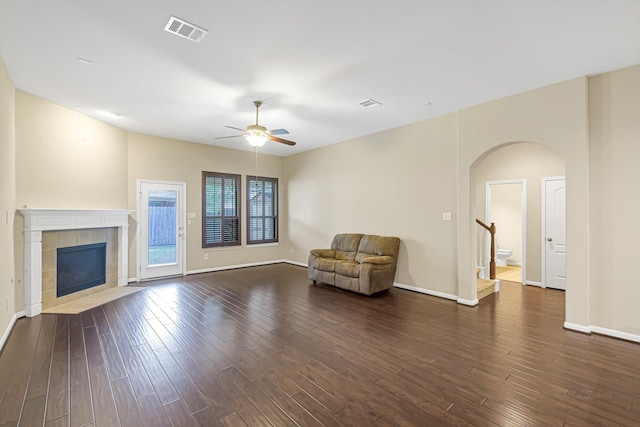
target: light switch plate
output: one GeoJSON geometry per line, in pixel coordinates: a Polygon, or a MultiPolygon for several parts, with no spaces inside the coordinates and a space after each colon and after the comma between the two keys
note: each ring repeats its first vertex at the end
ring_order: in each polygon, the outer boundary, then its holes
{"type": "Polygon", "coordinates": [[[196,217],[196,213],[194,212],[188,212],[187,214],[187,218],[190,219],[195,219],[196,217]]]}
{"type": "Polygon", "coordinates": [[[445,221],[451,221],[452,217],[451,212],[443,212],[442,216],[442,220],[445,221]]]}

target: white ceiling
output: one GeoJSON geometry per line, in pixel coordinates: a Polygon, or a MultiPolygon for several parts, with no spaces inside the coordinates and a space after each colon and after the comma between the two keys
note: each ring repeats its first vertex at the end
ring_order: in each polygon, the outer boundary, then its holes
{"type": "Polygon", "coordinates": [[[294,148],[269,141],[262,152],[285,156],[452,112],[458,109],[580,76],[595,74],[640,63],[640,0],[237,0],[233,1],[191,0],[0,0],[0,52],[16,88],[130,131],[240,149],[251,149],[243,139],[213,140],[236,132],[223,127],[227,125],[243,128],[254,121],[253,99],[264,100],[259,122],[269,128],[286,128],[291,134],[283,137],[299,142],[294,148]],[[198,44],[164,31],[164,26],[172,15],[208,29],[208,35],[198,44]],[[384,105],[366,110],[357,103],[371,97],[384,105]],[[78,57],[93,61],[90,65],[78,61],[78,57]]]}

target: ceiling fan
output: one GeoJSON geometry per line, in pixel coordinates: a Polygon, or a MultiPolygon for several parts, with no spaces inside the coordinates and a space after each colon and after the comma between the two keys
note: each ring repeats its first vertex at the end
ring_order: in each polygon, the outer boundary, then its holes
{"type": "Polygon", "coordinates": [[[259,108],[263,103],[257,100],[253,102],[256,108],[256,124],[247,126],[246,130],[231,126],[224,126],[226,127],[240,131],[245,133],[240,135],[236,135],[214,138],[217,139],[221,139],[243,137],[254,147],[261,147],[266,141],[270,140],[292,146],[296,145],[296,142],[280,138],[273,135],[280,135],[289,134],[288,130],[282,129],[267,130],[267,128],[258,124],[258,118],[259,108]]]}

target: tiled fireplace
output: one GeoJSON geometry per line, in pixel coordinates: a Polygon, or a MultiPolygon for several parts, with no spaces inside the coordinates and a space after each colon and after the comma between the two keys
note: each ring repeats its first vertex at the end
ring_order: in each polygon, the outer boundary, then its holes
{"type": "Polygon", "coordinates": [[[24,238],[24,258],[25,314],[30,317],[40,314],[43,308],[48,308],[109,287],[126,285],[128,281],[128,215],[133,211],[107,210],[72,210],[50,209],[19,209],[25,219],[24,238]],[[56,294],[56,253],[59,248],[106,242],[106,283],[78,292],[58,298],[56,294]]]}

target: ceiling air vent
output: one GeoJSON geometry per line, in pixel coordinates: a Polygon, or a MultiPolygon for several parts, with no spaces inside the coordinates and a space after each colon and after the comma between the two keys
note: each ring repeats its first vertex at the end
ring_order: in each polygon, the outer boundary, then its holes
{"type": "Polygon", "coordinates": [[[194,42],[199,43],[206,35],[208,31],[206,29],[198,27],[179,18],[172,16],[169,20],[165,27],[165,31],[167,31],[181,37],[186,38],[194,42]]]}
{"type": "Polygon", "coordinates": [[[382,105],[383,104],[379,102],[370,98],[359,102],[358,104],[363,107],[366,108],[371,108],[380,105],[382,105]]]}

